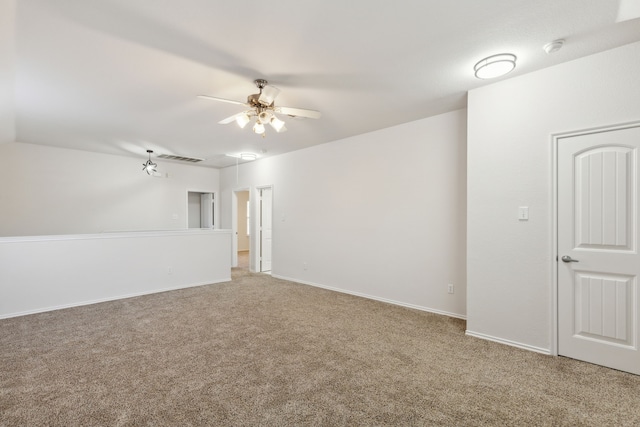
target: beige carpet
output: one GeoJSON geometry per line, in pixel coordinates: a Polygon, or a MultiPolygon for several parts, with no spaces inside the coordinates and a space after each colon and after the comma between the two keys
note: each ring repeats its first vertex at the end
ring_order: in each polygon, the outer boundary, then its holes
{"type": "Polygon", "coordinates": [[[158,294],[0,321],[0,426],[334,426],[499,426],[640,426],[640,377],[564,358],[554,358],[465,336],[463,321],[399,307],[235,270],[233,282],[158,294]]]}
{"type": "Polygon", "coordinates": [[[250,259],[249,261],[250,252],[248,251],[238,251],[237,254],[238,264],[238,268],[240,269],[244,269],[248,270],[250,266],[250,259]]]}

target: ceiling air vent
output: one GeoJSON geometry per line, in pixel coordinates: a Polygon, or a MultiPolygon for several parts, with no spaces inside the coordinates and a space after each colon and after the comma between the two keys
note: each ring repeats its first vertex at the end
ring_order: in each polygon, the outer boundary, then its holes
{"type": "Polygon", "coordinates": [[[163,159],[182,161],[186,162],[195,163],[200,162],[205,160],[206,159],[197,158],[193,158],[180,156],[164,154],[160,154],[156,157],[163,159]]]}

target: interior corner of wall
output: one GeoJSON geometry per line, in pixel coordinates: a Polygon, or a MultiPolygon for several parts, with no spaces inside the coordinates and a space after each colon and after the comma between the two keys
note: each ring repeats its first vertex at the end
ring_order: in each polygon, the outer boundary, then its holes
{"type": "Polygon", "coordinates": [[[4,0],[0,2],[0,143],[16,142],[15,107],[15,94],[14,90],[15,74],[14,63],[15,65],[15,30],[16,8],[16,0],[4,0]]]}

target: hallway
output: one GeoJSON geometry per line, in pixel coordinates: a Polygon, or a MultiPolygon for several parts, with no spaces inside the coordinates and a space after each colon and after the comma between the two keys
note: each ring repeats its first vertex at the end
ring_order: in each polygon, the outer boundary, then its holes
{"type": "Polygon", "coordinates": [[[249,256],[250,252],[248,251],[238,251],[238,256],[237,254],[238,260],[238,264],[237,268],[242,269],[248,270],[249,268],[249,256]]]}

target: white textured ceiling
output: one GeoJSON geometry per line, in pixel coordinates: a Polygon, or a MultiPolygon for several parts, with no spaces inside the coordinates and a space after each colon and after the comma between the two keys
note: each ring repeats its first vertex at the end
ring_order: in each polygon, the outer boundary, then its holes
{"type": "Polygon", "coordinates": [[[225,1],[207,0],[19,0],[15,2],[15,93],[16,141],[146,158],[146,151],[207,159],[201,165],[219,168],[236,163],[226,153],[253,152],[271,156],[466,107],[466,91],[488,83],[473,77],[473,64],[494,53],[510,52],[518,55],[518,65],[508,78],[640,40],[640,19],[619,21],[619,2],[614,0],[324,0],[225,1]],[[282,91],[275,104],[322,111],[322,119],[286,119],[288,132],[278,134],[268,127],[265,139],[233,124],[219,126],[218,121],[244,109],[238,105],[218,103],[197,98],[198,93],[244,101],[247,95],[257,92],[252,80],[263,77],[282,91]],[[560,38],[567,40],[563,49],[549,56],[541,49],[545,43],[560,38]]]}

